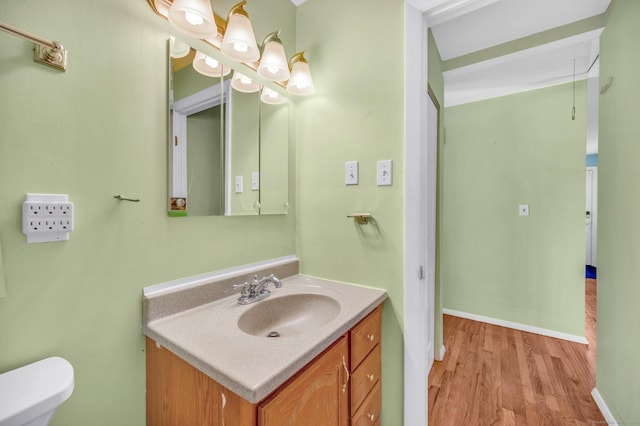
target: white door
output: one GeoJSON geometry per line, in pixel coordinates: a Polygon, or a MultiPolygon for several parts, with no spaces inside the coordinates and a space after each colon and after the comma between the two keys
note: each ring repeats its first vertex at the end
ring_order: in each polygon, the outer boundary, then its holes
{"type": "Polygon", "coordinates": [[[587,168],[586,175],[586,191],[585,222],[585,232],[586,236],[585,253],[585,265],[592,265],[592,212],[593,214],[592,207],[593,181],[593,171],[588,169],[587,168]]]}
{"type": "Polygon", "coordinates": [[[427,364],[429,371],[434,361],[434,329],[435,307],[434,303],[435,295],[436,224],[437,182],[437,163],[438,127],[439,115],[438,108],[433,99],[429,96],[427,112],[427,128],[428,138],[427,142],[426,187],[426,204],[424,210],[426,217],[422,221],[427,226],[423,235],[426,240],[426,245],[420,244],[426,247],[426,268],[424,277],[427,288],[427,316],[428,320],[427,335],[427,364]]]}
{"type": "Polygon", "coordinates": [[[585,255],[585,265],[597,266],[597,243],[598,193],[598,167],[588,167],[586,171],[586,188],[585,227],[585,236],[586,240],[585,255]]]}

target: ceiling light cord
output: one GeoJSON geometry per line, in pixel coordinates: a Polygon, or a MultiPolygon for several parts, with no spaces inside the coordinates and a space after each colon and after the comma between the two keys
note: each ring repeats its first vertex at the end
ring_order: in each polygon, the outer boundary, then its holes
{"type": "Polygon", "coordinates": [[[572,116],[572,120],[575,121],[576,115],[575,98],[576,88],[575,90],[576,84],[576,61],[574,58],[573,71],[573,99],[572,116]]]}

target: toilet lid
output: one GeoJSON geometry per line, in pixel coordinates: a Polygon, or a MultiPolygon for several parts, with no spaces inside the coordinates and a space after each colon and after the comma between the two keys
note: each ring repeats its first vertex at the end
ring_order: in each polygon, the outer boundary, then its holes
{"type": "Polygon", "coordinates": [[[74,371],[72,365],[65,359],[58,357],[50,357],[22,367],[0,374],[0,425],[22,424],[28,421],[56,408],[70,396],[74,387],[74,371]]]}

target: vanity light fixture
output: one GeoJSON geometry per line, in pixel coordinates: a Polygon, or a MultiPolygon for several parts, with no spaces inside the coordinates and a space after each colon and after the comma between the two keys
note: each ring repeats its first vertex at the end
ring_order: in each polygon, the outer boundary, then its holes
{"type": "Polygon", "coordinates": [[[203,39],[215,38],[218,32],[211,4],[209,0],[174,0],[168,12],[168,20],[175,28],[192,37],[203,39]]]}
{"type": "MultiPolygon", "coordinates": [[[[191,37],[200,39],[230,59],[241,63],[251,71],[256,71],[260,77],[273,82],[295,95],[312,95],[315,89],[308,64],[303,51],[294,55],[288,63],[284,47],[280,38],[280,30],[267,35],[259,47],[255,42],[255,36],[248,14],[244,8],[246,0],[242,1],[231,8],[226,21],[212,11],[210,0],[146,0],[154,12],[170,22],[173,26],[191,37]]],[[[208,69],[194,64],[194,68],[200,72],[208,69]]],[[[226,75],[231,71],[224,66],[224,72],[215,76],[226,75]]],[[[260,90],[260,85],[254,82],[253,91],[260,90]]],[[[275,99],[283,98],[280,104],[287,99],[278,93],[275,99]]],[[[268,93],[267,99],[274,99],[273,94],[268,93]]],[[[236,82],[236,89],[240,91],[240,84],[236,82]]],[[[479,1],[499,1],[497,0],[474,0],[479,1]]]]}
{"type": "Polygon", "coordinates": [[[291,74],[290,78],[286,86],[287,91],[292,94],[305,96],[312,95],[315,91],[315,89],[307,60],[304,56],[304,51],[295,54],[289,61],[289,67],[291,74]]]}
{"type": "Polygon", "coordinates": [[[273,81],[282,82],[288,80],[290,76],[290,72],[288,66],[284,48],[281,40],[279,37],[281,31],[275,31],[266,36],[261,47],[262,56],[257,70],[258,74],[268,80],[273,81]]]}
{"type": "Polygon", "coordinates": [[[239,73],[238,71],[234,71],[233,78],[232,76],[231,86],[236,90],[240,92],[247,93],[254,93],[261,89],[259,84],[243,74],[239,73]]]}
{"type": "Polygon", "coordinates": [[[232,7],[228,15],[226,27],[223,39],[220,47],[222,52],[231,59],[238,62],[251,63],[257,61],[261,55],[257,45],[251,22],[245,9],[246,0],[243,1],[232,7]]]}
{"type": "Polygon", "coordinates": [[[260,98],[263,103],[273,105],[284,104],[288,99],[277,92],[267,87],[263,87],[262,92],[260,98]]]}
{"type": "Polygon", "coordinates": [[[218,77],[225,76],[229,74],[231,70],[230,68],[225,66],[215,59],[210,57],[199,51],[196,51],[196,54],[192,64],[194,69],[201,74],[210,77],[218,77]]]}

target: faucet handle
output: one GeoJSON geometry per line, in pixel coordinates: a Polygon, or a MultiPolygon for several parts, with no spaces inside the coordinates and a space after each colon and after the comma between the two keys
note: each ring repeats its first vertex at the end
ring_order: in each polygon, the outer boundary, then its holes
{"type": "Polygon", "coordinates": [[[247,281],[243,282],[245,283],[240,284],[236,284],[232,285],[232,288],[235,289],[241,289],[241,295],[244,296],[248,295],[250,292],[251,284],[247,281]]]}

